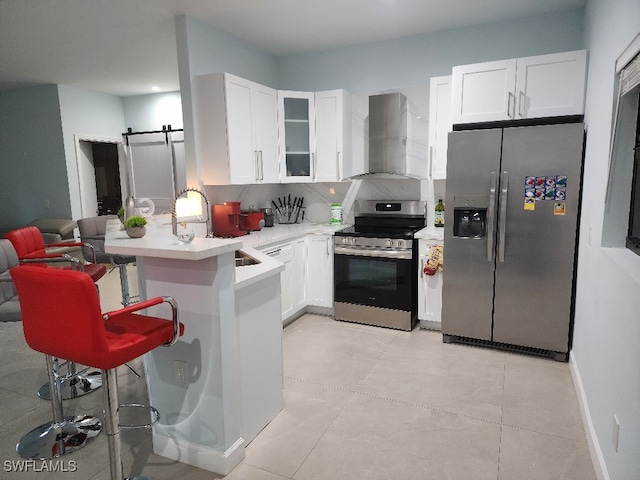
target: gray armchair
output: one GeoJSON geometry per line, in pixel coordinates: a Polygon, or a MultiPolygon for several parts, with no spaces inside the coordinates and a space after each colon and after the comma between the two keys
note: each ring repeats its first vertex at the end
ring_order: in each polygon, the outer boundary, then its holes
{"type": "Polygon", "coordinates": [[[4,239],[0,239],[0,321],[6,322],[9,321],[21,321],[21,315],[20,306],[16,290],[10,275],[9,270],[14,267],[19,265],[19,261],[15,249],[9,240],[4,239]]]}
{"type": "MultiPolygon", "coordinates": [[[[106,228],[106,221],[119,218],[114,215],[103,215],[105,216],[91,217],[78,220],[77,225],[82,242],[90,243],[95,248],[95,261],[98,263],[112,264],[119,269],[120,275],[122,298],[122,303],[125,307],[133,302],[129,292],[127,265],[136,262],[136,256],[131,256],[112,254],[106,253],[104,248],[106,228]]],[[[85,260],[90,261],[92,253],[89,247],[82,247],[82,253],[85,260]]]]}

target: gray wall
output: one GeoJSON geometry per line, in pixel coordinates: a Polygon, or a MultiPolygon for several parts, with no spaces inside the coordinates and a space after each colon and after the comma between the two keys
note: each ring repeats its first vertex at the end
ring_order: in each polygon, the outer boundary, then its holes
{"type": "Polygon", "coordinates": [[[494,23],[475,27],[413,36],[404,39],[363,45],[308,54],[283,57],[279,59],[279,88],[312,91],[339,88],[343,88],[354,93],[367,92],[427,84],[432,76],[450,75],[452,66],[495,60],[574,50],[584,48],[582,39],[584,10],[578,9],[505,22],[494,23]]]}
{"type": "Polygon", "coordinates": [[[163,93],[131,96],[123,98],[125,124],[126,128],[132,128],[133,131],[151,131],[160,130],[163,125],[171,125],[172,129],[183,129],[183,121],[180,91],[163,93]]]}
{"type": "Polygon", "coordinates": [[[0,217],[0,233],[24,225],[37,218],[71,218],[71,210],[58,93],[58,87],[54,85],[0,92],[0,184],[0,203],[2,210],[0,217]]]}
{"type": "Polygon", "coordinates": [[[37,218],[59,218],[76,219],[81,217],[78,171],[76,156],[76,135],[119,140],[124,129],[122,98],[63,85],[43,86],[0,92],[0,119],[3,126],[0,130],[0,163],[2,170],[0,177],[0,199],[3,209],[0,219],[0,232],[20,227],[37,218]]]}

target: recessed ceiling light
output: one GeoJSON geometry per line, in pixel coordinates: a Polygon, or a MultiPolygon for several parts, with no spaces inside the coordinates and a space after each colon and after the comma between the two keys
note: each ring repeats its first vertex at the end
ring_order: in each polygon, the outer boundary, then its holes
{"type": "Polygon", "coordinates": [[[157,86],[152,86],[151,89],[153,92],[159,92],[160,90],[161,89],[157,86]]]}

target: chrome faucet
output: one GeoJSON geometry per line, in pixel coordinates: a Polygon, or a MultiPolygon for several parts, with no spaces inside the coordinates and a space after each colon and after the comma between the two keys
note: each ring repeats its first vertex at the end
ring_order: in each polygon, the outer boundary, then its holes
{"type": "Polygon", "coordinates": [[[206,220],[192,220],[184,221],[184,223],[206,223],[206,230],[207,228],[206,238],[213,238],[213,229],[210,204],[209,200],[205,193],[198,189],[194,188],[186,188],[176,195],[173,202],[172,221],[172,231],[173,235],[177,236],[177,228],[178,220],[177,222],[176,204],[178,199],[188,192],[195,192],[201,195],[204,198],[207,217],[206,220]]]}

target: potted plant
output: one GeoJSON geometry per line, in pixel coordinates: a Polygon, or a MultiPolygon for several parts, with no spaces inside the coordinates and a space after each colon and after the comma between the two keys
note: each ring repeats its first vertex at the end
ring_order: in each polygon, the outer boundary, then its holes
{"type": "Polygon", "coordinates": [[[144,236],[146,232],[145,224],[147,224],[147,220],[141,216],[133,216],[128,218],[125,225],[125,229],[128,236],[132,238],[140,238],[144,236]]]}
{"type": "Polygon", "coordinates": [[[125,211],[123,207],[120,207],[116,214],[118,217],[121,223],[124,224],[124,215],[125,211]]]}

